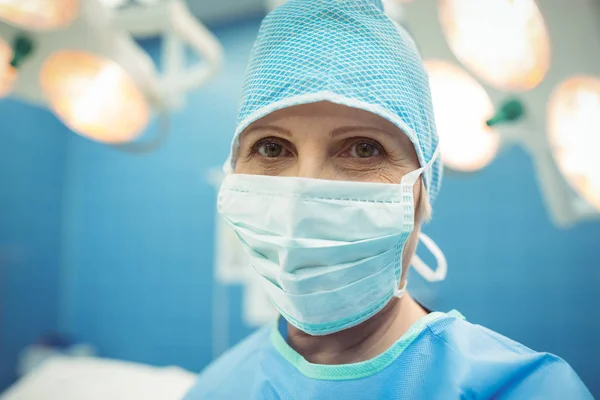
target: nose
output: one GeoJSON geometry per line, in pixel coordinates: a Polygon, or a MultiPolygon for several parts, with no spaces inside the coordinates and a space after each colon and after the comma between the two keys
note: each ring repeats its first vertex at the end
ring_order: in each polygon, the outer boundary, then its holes
{"type": "Polygon", "coordinates": [[[296,167],[295,176],[305,178],[322,179],[326,179],[324,172],[327,168],[326,167],[327,162],[326,158],[315,153],[308,153],[298,155],[297,163],[296,167]]]}
{"type": "Polygon", "coordinates": [[[344,174],[337,170],[332,158],[326,154],[319,156],[315,154],[311,154],[303,157],[299,157],[296,175],[298,177],[328,180],[344,180],[344,174]]]}
{"type": "Polygon", "coordinates": [[[297,147],[297,154],[294,163],[288,171],[287,175],[304,178],[321,179],[335,179],[332,169],[332,164],[325,144],[319,141],[308,141],[297,147]]]}

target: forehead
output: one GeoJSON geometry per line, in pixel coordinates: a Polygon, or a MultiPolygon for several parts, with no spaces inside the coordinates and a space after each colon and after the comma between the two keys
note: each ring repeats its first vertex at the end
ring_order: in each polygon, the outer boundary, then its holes
{"type": "Polygon", "coordinates": [[[298,105],[285,108],[275,111],[256,121],[249,126],[246,131],[266,125],[276,125],[291,129],[309,124],[319,123],[325,129],[330,128],[334,129],[340,126],[361,126],[379,129],[395,135],[404,136],[403,132],[395,125],[383,118],[367,111],[325,101],[298,105]]]}

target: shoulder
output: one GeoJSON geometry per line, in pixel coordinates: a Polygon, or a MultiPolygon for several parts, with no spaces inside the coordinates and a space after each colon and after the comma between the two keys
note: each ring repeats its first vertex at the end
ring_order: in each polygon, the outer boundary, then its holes
{"type": "Polygon", "coordinates": [[[250,376],[249,372],[253,371],[259,363],[261,351],[269,344],[270,325],[260,329],[236,345],[210,364],[206,369],[201,372],[194,386],[184,399],[188,400],[205,399],[216,389],[224,387],[233,383],[237,386],[243,384],[242,381],[250,376]]]}
{"type": "Polygon", "coordinates": [[[456,318],[444,318],[428,326],[430,331],[452,357],[457,359],[457,368],[470,375],[473,385],[482,384],[493,392],[494,397],[539,398],[555,398],[592,399],[591,394],[571,367],[562,359],[552,354],[537,352],[490,329],[456,318]]]}

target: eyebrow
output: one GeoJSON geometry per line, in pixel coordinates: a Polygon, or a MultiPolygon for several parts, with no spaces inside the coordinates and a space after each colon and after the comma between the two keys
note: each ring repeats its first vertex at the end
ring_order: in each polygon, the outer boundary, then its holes
{"type": "Polygon", "coordinates": [[[340,127],[335,129],[331,131],[330,136],[333,137],[349,133],[357,132],[372,131],[379,132],[384,134],[393,138],[398,136],[386,130],[378,128],[371,126],[346,126],[344,127],[340,127]]]}
{"type": "Polygon", "coordinates": [[[269,130],[274,131],[288,137],[292,137],[292,132],[287,129],[278,126],[272,125],[256,125],[258,126],[251,127],[244,132],[244,135],[247,135],[255,131],[262,130],[269,130]]]}
{"type": "MultiPolygon", "coordinates": [[[[330,137],[334,137],[345,134],[356,132],[373,131],[382,133],[393,138],[398,137],[389,131],[371,126],[364,126],[354,125],[352,126],[345,126],[336,128],[330,132],[330,137]]],[[[293,136],[290,130],[274,125],[259,125],[248,128],[244,133],[245,136],[255,131],[264,130],[271,130],[288,137],[292,137],[293,136]]]]}

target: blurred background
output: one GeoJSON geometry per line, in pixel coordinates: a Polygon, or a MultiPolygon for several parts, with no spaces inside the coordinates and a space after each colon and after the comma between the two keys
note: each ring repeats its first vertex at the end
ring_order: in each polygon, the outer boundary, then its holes
{"type": "MultiPolygon", "coordinates": [[[[209,362],[276,315],[253,278],[243,253],[216,213],[216,195],[235,126],[240,93],[251,47],[264,14],[283,0],[0,0],[0,369],[0,393],[12,386],[5,399],[34,398],[27,387],[29,373],[56,355],[123,361],[104,368],[177,366],[182,391],[209,362]]],[[[471,322],[487,326],[536,350],[555,353],[571,364],[596,397],[600,397],[600,316],[600,46],[600,0],[523,0],[385,0],[386,13],[412,33],[427,64],[446,171],[442,190],[434,206],[434,219],[425,229],[447,256],[449,267],[446,281],[429,284],[412,272],[408,289],[424,304],[439,311],[459,310],[471,322]]],[[[418,253],[426,262],[434,259],[419,247],[418,253]]]]}

